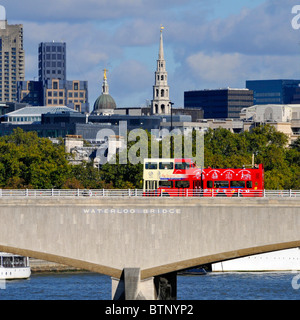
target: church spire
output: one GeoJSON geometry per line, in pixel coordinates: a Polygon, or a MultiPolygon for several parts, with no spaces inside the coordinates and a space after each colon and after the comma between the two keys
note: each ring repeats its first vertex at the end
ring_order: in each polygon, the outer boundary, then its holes
{"type": "Polygon", "coordinates": [[[160,33],[160,40],[159,55],[159,60],[164,60],[164,56],[163,43],[163,35],[162,35],[164,27],[163,28],[161,24],[160,33]]]}
{"type": "Polygon", "coordinates": [[[152,106],[152,114],[170,114],[171,109],[169,95],[169,88],[167,80],[168,76],[166,69],[166,65],[164,57],[163,42],[163,35],[162,35],[164,27],[160,26],[160,41],[158,58],[157,63],[157,69],[155,73],[155,83],[153,87],[153,98],[151,106],[152,106]]]}

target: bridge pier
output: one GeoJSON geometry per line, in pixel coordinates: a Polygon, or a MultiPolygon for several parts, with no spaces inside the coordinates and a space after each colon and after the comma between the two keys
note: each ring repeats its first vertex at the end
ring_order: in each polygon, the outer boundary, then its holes
{"type": "Polygon", "coordinates": [[[112,299],[115,300],[177,300],[177,273],[175,272],[167,274],[157,276],[142,280],[141,279],[141,270],[138,268],[125,268],[120,279],[112,278],[112,299]]]}

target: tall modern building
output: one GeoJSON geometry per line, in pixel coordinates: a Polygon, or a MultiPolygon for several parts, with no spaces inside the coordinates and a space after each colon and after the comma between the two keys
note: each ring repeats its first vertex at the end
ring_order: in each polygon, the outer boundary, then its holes
{"type": "Polygon", "coordinates": [[[18,82],[18,101],[27,103],[34,106],[66,106],[79,112],[89,112],[88,93],[88,82],[79,80],[67,80],[66,65],[66,43],[60,42],[46,42],[39,44],[38,53],[38,59],[39,81],[22,81],[18,82]]]}
{"type": "Polygon", "coordinates": [[[10,25],[7,23],[6,12],[5,8],[2,6],[0,6],[0,101],[5,102],[13,102],[17,101],[17,81],[22,81],[25,77],[25,54],[23,48],[23,25],[10,25]]]}
{"type": "Polygon", "coordinates": [[[250,80],[246,81],[246,88],[252,90],[254,94],[254,105],[275,104],[300,104],[300,80],[282,79],[275,79],[273,80],[250,80]]]}
{"type": "Polygon", "coordinates": [[[166,69],[166,62],[164,58],[163,39],[162,30],[163,32],[163,27],[161,27],[160,34],[160,40],[159,53],[157,63],[157,68],[155,74],[155,83],[153,87],[153,99],[151,105],[151,110],[153,115],[158,114],[171,114],[171,107],[169,95],[168,76],[166,69]]]}
{"type": "Polygon", "coordinates": [[[214,119],[239,118],[240,111],[244,108],[249,107],[253,105],[253,91],[246,89],[237,89],[228,88],[224,89],[210,90],[206,90],[190,91],[184,92],[184,108],[196,108],[204,110],[204,119],[214,119]]]}
{"type": "Polygon", "coordinates": [[[39,81],[49,80],[51,79],[66,80],[66,43],[50,42],[39,43],[38,54],[38,61],[39,77],[39,81]]]}

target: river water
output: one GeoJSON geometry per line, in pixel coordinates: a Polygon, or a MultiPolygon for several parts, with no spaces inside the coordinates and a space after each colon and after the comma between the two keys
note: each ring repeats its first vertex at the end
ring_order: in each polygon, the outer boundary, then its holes
{"type": "MultiPolygon", "coordinates": [[[[210,273],[200,276],[177,276],[177,291],[178,300],[300,300],[300,274],[289,272],[265,272],[263,273],[210,273]]],[[[3,282],[0,288],[0,300],[111,300],[111,279],[107,276],[91,273],[59,273],[55,274],[32,274],[31,278],[27,280],[16,280],[3,282]]]]}

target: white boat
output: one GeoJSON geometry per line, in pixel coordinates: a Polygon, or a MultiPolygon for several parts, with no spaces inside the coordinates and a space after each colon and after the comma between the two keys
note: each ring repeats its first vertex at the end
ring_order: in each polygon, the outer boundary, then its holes
{"type": "Polygon", "coordinates": [[[8,253],[0,252],[0,280],[24,279],[25,279],[29,278],[31,274],[31,270],[28,257],[25,257],[8,253]]]}
{"type": "Polygon", "coordinates": [[[300,248],[292,248],[294,249],[289,249],[255,255],[250,256],[216,263],[211,266],[213,272],[227,272],[250,271],[300,271],[300,248]]]}

